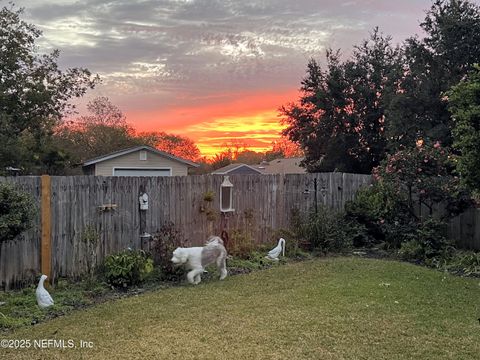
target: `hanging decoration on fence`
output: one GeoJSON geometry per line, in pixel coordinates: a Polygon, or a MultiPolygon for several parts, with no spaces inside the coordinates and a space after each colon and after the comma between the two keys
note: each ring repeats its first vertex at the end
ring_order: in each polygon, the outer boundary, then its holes
{"type": "Polygon", "coordinates": [[[139,197],[140,210],[148,210],[148,203],[149,199],[148,198],[148,194],[146,193],[141,193],[139,197]]]}
{"type": "Polygon", "coordinates": [[[234,211],[233,204],[233,184],[229,181],[229,176],[225,176],[223,181],[221,185],[220,194],[220,208],[221,212],[232,212],[234,211]]]}
{"type": "Polygon", "coordinates": [[[117,208],[117,204],[103,204],[99,206],[98,207],[99,211],[101,212],[105,212],[115,210],[117,208]]]}

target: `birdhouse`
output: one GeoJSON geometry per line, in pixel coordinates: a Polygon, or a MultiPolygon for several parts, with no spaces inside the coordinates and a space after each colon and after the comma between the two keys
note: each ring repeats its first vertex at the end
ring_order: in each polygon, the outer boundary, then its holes
{"type": "Polygon", "coordinates": [[[232,212],[234,211],[233,206],[233,184],[229,181],[229,176],[225,176],[223,181],[221,185],[220,194],[220,208],[221,212],[232,212]]]}
{"type": "Polygon", "coordinates": [[[139,196],[140,211],[141,210],[148,210],[148,195],[145,193],[144,193],[139,196]]]}

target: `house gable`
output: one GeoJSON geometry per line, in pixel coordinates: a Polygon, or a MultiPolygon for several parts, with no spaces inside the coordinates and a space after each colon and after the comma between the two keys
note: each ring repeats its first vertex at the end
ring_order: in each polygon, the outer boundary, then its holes
{"type": "Polygon", "coordinates": [[[251,174],[260,174],[264,173],[260,170],[246,164],[241,163],[237,163],[235,164],[231,164],[219,169],[218,169],[211,173],[214,175],[231,175],[242,174],[246,175],[251,174]]]}
{"type": "Polygon", "coordinates": [[[167,173],[171,176],[186,176],[188,173],[188,165],[184,163],[168,158],[150,150],[146,149],[138,149],[138,150],[121,155],[109,158],[94,164],[95,170],[94,174],[98,176],[108,176],[119,175],[119,171],[123,175],[132,174],[135,169],[144,169],[146,174],[153,174],[157,171],[159,175],[166,175],[167,173]],[[117,175],[115,172],[117,169],[117,175]]]}
{"type": "Polygon", "coordinates": [[[257,166],[260,168],[267,174],[299,174],[306,173],[306,169],[300,166],[301,162],[305,159],[302,157],[298,157],[296,158],[286,158],[276,159],[269,162],[263,163],[257,166]]]}

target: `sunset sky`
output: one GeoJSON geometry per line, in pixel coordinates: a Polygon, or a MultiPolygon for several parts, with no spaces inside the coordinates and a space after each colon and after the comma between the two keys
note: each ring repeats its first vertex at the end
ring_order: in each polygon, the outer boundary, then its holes
{"type": "MultiPolygon", "coordinates": [[[[46,52],[56,48],[61,51],[60,62],[62,67],[85,67],[101,76],[103,82],[83,99],[79,107],[80,112],[88,100],[98,96],[106,96],[126,114],[128,122],[139,131],[164,131],[189,137],[198,145],[203,155],[211,155],[222,150],[222,145],[233,139],[249,144],[252,150],[267,150],[274,139],[278,138],[281,129],[277,108],[298,99],[298,89],[309,59],[313,57],[323,63],[326,48],[341,48],[345,57],[349,56],[352,46],[367,37],[374,26],[379,26],[381,31],[392,36],[395,42],[401,42],[409,36],[421,32],[418,24],[431,4],[430,0],[222,0],[119,0],[113,1],[91,0],[16,0],[16,5],[25,7],[24,19],[36,25],[44,33],[38,42],[40,52],[46,52]]],[[[7,5],[7,1],[0,0],[1,5],[7,5]]]]}

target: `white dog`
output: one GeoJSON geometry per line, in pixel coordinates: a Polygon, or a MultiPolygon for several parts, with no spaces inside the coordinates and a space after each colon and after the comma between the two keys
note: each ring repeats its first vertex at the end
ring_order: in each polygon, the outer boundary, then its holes
{"type": "Polygon", "coordinates": [[[193,247],[185,248],[179,247],[173,252],[173,256],[171,260],[174,264],[181,265],[185,265],[187,269],[192,270],[188,272],[187,277],[188,281],[192,284],[198,284],[201,280],[201,275],[204,271],[206,266],[215,262],[220,273],[220,280],[223,280],[227,275],[226,264],[227,252],[221,238],[216,236],[211,236],[203,247],[193,247]]]}

